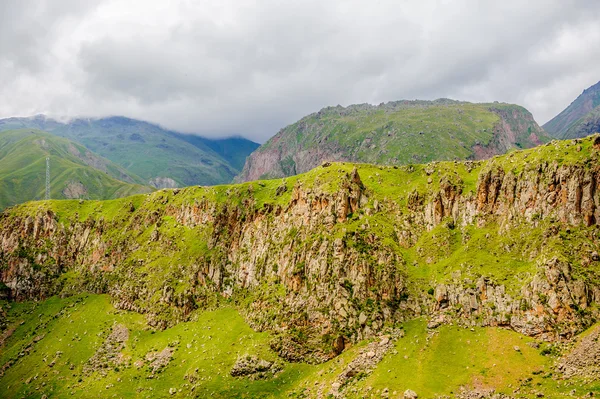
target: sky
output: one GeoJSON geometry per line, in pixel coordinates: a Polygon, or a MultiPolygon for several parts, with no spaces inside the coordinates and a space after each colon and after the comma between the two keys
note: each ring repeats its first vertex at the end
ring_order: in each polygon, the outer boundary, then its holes
{"type": "Polygon", "coordinates": [[[169,129],[215,137],[241,135],[261,143],[301,117],[327,106],[385,102],[406,99],[430,100],[443,97],[475,102],[499,101],[520,104],[530,110],[541,125],[556,115],[588,87],[600,81],[600,0],[530,0],[526,1],[436,0],[403,1],[305,0],[257,1],[235,0],[0,0],[0,117],[44,114],[60,119],[121,115],[157,123],[169,129]]]}

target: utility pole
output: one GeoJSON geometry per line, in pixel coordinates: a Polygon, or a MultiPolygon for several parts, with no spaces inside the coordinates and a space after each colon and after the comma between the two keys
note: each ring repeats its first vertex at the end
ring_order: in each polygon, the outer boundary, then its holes
{"type": "Polygon", "coordinates": [[[46,175],[45,194],[45,200],[49,200],[50,198],[50,158],[46,156],[46,175]]]}

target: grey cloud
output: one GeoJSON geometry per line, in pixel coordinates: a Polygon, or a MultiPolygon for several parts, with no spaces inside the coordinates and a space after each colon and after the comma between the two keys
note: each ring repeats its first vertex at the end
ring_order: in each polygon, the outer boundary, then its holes
{"type": "Polygon", "coordinates": [[[563,109],[584,88],[600,80],[594,67],[600,59],[600,2],[570,0],[482,2],[477,0],[402,2],[384,0],[368,2],[350,0],[282,2],[276,0],[253,2],[228,0],[201,2],[186,2],[130,1],[104,0],[96,2],[61,1],[51,2],[29,0],[22,2],[0,2],[0,116],[44,112],[60,116],[98,116],[120,114],[152,121],[173,129],[213,136],[240,134],[262,142],[286,125],[327,105],[445,97],[471,101],[508,101],[526,106],[541,124],[563,109]]]}

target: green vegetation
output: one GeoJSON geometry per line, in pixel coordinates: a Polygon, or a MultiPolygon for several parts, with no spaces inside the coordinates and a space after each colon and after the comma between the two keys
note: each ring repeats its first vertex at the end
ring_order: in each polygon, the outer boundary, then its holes
{"type": "Polygon", "coordinates": [[[13,363],[0,380],[0,390],[6,397],[39,396],[45,393],[51,397],[97,398],[101,396],[138,397],[211,397],[234,398],[279,397],[315,367],[302,364],[286,364],[284,370],[271,379],[254,381],[232,377],[228,374],[239,355],[256,355],[265,360],[278,360],[269,348],[269,334],[253,332],[232,307],[198,313],[194,320],[163,331],[155,331],[147,328],[141,315],[131,312],[116,311],[110,304],[107,296],[85,295],[63,299],[53,298],[41,303],[12,303],[8,318],[16,327],[0,352],[0,364],[13,363]],[[89,371],[89,361],[117,323],[126,326],[129,331],[129,336],[118,360],[105,367],[89,371]],[[147,360],[147,354],[161,351],[167,348],[173,348],[172,360],[157,372],[152,372],[151,362],[147,360]],[[176,388],[177,394],[169,395],[170,388],[176,388]],[[26,350],[27,356],[19,355],[26,350]],[[37,342],[36,337],[44,337],[37,342]]]}
{"type": "MultiPolygon", "coordinates": [[[[94,398],[98,397],[147,398],[185,397],[254,398],[315,397],[318,390],[326,394],[337,377],[367,343],[362,342],[350,348],[337,358],[320,365],[284,362],[269,348],[270,334],[253,332],[233,308],[225,307],[212,311],[197,312],[191,320],[162,331],[147,329],[141,314],[115,310],[105,295],[79,295],[63,299],[54,298],[41,302],[11,303],[7,310],[9,327],[0,344],[0,365],[9,365],[0,379],[0,390],[5,397],[63,397],[94,398]],[[244,377],[232,377],[229,372],[238,358],[249,355],[279,363],[283,369],[270,378],[254,380],[244,377]],[[127,339],[112,361],[95,363],[91,361],[116,326],[125,326],[128,331],[127,339]],[[150,356],[167,349],[173,354],[155,371],[150,356]]],[[[495,387],[498,392],[511,393],[517,386],[525,397],[535,397],[534,392],[544,393],[548,397],[566,397],[573,388],[578,396],[591,391],[600,393],[600,384],[573,380],[568,383],[552,378],[556,355],[544,356],[542,350],[530,346],[533,340],[510,331],[494,328],[477,328],[469,329],[448,325],[433,331],[427,331],[423,320],[413,320],[402,325],[405,334],[370,375],[359,375],[349,382],[346,393],[349,398],[380,397],[380,392],[386,387],[390,393],[413,389],[423,398],[431,398],[435,395],[458,393],[461,387],[495,387]]]]}
{"type": "Polygon", "coordinates": [[[57,199],[71,197],[77,197],[87,199],[107,199],[126,196],[138,193],[150,192],[151,188],[139,184],[141,179],[110,162],[92,153],[79,144],[37,130],[23,129],[0,132],[0,209],[30,200],[43,199],[45,191],[46,165],[46,157],[50,157],[51,173],[51,197],[57,199]]]}
{"type": "MultiPolygon", "coordinates": [[[[125,397],[314,397],[320,390],[325,396],[342,371],[370,343],[361,339],[361,328],[381,323],[379,331],[404,330],[405,334],[370,375],[361,372],[345,385],[348,397],[381,397],[382,389],[400,393],[409,387],[425,398],[459,392],[460,387],[493,387],[507,394],[518,388],[524,397],[534,397],[539,390],[549,398],[600,390],[597,382],[573,380],[569,385],[555,374],[554,361],[568,349],[560,345],[533,347],[533,340],[503,329],[443,325],[430,332],[424,320],[403,321],[415,316],[410,311],[383,321],[374,316],[386,309],[403,312],[415,297],[433,301],[438,283],[455,282],[472,291],[479,277],[507,288],[501,293],[523,303],[520,289],[543,270],[544,262],[554,257],[569,264],[571,279],[600,287],[600,270],[589,258],[598,245],[598,227],[566,224],[555,215],[522,214],[509,219],[483,213],[470,222],[445,216],[438,221],[414,220],[427,214],[424,209],[443,193],[459,193],[464,201],[477,199],[482,180],[491,173],[525,182],[551,177],[557,167],[577,166],[580,174],[597,171],[599,156],[595,137],[574,141],[554,141],[535,149],[519,150],[486,161],[438,162],[427,165],[381,166],[365,164],[333,163],[287,179],[255,181],[241,184],[166,190],[107,201],[57,200],[27,203],[4,211],[3,226],[13,229],[30,216],[53,215],[60,239],[77,246],[82,235],[87,246],[72,256],[55,259],[60,243],[23,236],[18,246],[0,256],[0,271],[8,270],[17,260],[31,266],[36,284],[61,297],[33,303],[0,304],[7,313],[6,339],[0,353],[0,367],[9,364],[0,380],[0,390],[12,397],[50,395],[84,397],[103,393],[125,397]],[[282,341],[315,352],[328,352],[339,337],[349,345],[339,357],[321,364],[289,363],[277,358],[282,341]],[[238,357],[248,355],[282,363],[283,371],[260,381],[228,375],[238,357]],[[110,363],[90,372],[86,366],[117,324],[126,326],[130,333],[118,357],[122,363],[110,363]],[[338,222],[322,223],[322,219],[304,220],[309,211],[290,207],[319,207],[325,202],[346,205],[354,198],[361,205],[343,214],[333,208],[338,222]],[[337,308],[365,313],[366,321],[343,325],[327,295],[336,291],[346,301],[337,308]],[[353,260],[341,266],[370,269],[363,280],[334,267],[340,254],[353,260]],[[152,355],[171,347],[172,359],[153,375],[152,355]],[[107,296],[78,295],[82,292],[108,292],[119,307],[139,310],[137,314],[113,309],[107,296]],[[394,281],[403,287],[384,298],[381,288],[394,281]],[[323,290],[325,300],[312,304],[300,301],[323,290]],[[329,268],[321,281],[318,261],[325,259],[329,268]],[[326,242],[340,244],[335,251],[326,242]],[[330,321],[327,331],[317,330],[330,321]]],[[[447,310],[463,324],[477,323],[476,314],[471,319],[458,309],[447,310]]],[[[592,314],[597,303],[573,310],[574,314],[592,314]]]]}
{"type": "Polygon", "coordinates": [[[155,178],[170,178],[179,186],[221,184],[230,182],[240,170],[245,159],[258,145],[246,139],[236,138],[213,140],[195,136],[188,136],[166,130],[157,125],[122,117],[114,117],[99,119],[77,119],[64,124],[42,116],[31,118],[13,118],[0,120],[0,130],[23,128],[37,128],[77,142],[143,179],[143,184],[153,183],[156,187],[165,187],[155,178]]]}
{"type": "Polygon", "coordinates": [[[561,139],[571,139],[584,137],[600,131],[600,82],[585,90],[566,108],[558,115],[544,125],[543,128],[553,137],[561,139]]]}
{"type": "Polygon", "coordinates": [[[600,383],[589,384],[572,381],[569,385],[552,379],[555,357],[543,356],[540,350],[532,339],[507,330],[496,328],[475,328],[467,329],[447,324],[434,331],[427,330],[425,321],[415,320],[404,324],[405,338],[398,341],[395,348],[397,353],[389,354],[371,375],[363,379],[357,384],[357,388],[364,391],[369,386],[375,393],[387,387],[389,391],[403,392],[407,389],[412,389],[419,393],[419,397],[430,398],[442,394],[449,395],[459,393],[459,387],[495,388],[497,392],[511,395],[517,386],[526,397],[534,397],[537,392],[545,393],[546,397],[566,396],[574,386],[580,395],[591,390],[600,391],[600,383]]]}
{"type": "Polygon", "coordinates": [[[404,165],[412,163],[426,163],[431,161],[477,159],[504,152],[512,148],[529,148],[549,140],[542,129],[537,125],[528,111],[520,106],[499,103],[489,104],[476,104],[447,100],[437,100],[432,102],[422,101],[401,101],[372,106],[366,104],[350,106],[346,108],[340,106],[325,108],[300,120],[284,129],[258,149],[249,159],[248,168],[241,176],[242,180],[253,179],[252,160],[261,157],[279,157],[279,164],[265,173],[262,177],[281,177],[304,172],[317,166],[323,161],[338,159],[354,162],[363,162],[386,165],[404,165]]]}

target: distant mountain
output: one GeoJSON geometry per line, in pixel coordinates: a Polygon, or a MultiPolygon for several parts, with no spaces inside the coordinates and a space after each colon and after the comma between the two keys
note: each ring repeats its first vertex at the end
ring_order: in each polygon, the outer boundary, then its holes
{"type": "Polygon", "coordinates": [[[143,179],[144,184],[148,184],[158,188],[197,185],[212,185],[230,182],[235,175],[239,173],[247,156],[259,145],[243,138],[233,138],[214,140],[170,131],[154,124],[124,117],[112,117],[97,119],[77,119],[64,123],[42,116],[27,118],[10,118],[0,120],[0,130],[20,128],[37,128],[80,143],[92,151],[110,160],[143,179]]]}
{"type": "Polygon", "coordinates": [[[544,125],[543,128],[551,135],[556,138],[565,139],[581,138],[600,131],[600,82],[599,82],[585,90],[564,110],[558,115],[544,125]]]}
{"type": "Polygon", "coordinates": [[[208,139],[200,136],[174,133],[173,135],[197,147],[201,148],[208,147],[226,160],[235,168],[241,172],[247,157],[260,146],[259,144],[241,137],[234,137],[222,139],[208,139]]]}
{"type": "Polygon", "coordinates": [[[110,199],[134,194],[151,192],[152,188],[140,184],[142,179],[124,170],[110,161],[98,156],[79,144],[38,130],[23,129],[0,132],[0,209],[31,200],[43,199],[45,194],[46,164],[46,157],[50,157],[51,183],[51,199],[81,198],[86,199],[110,199]]]}
{"type": "Polygon", "coordinates": [[[248,157],[243,171],[235,180],[242,181],[290,176],[308,171],[325,161],[343,161],[395,165],[459,159],[482,159],[504,153],[513,148],[529,148],[548,141],[548,137],[525,108],[505,103],[476,104],[445,99],[439,99],[434,101],[395,101],[375,106],[367,104],[329,107],[307,116],[283,129],[248,157]]]}

